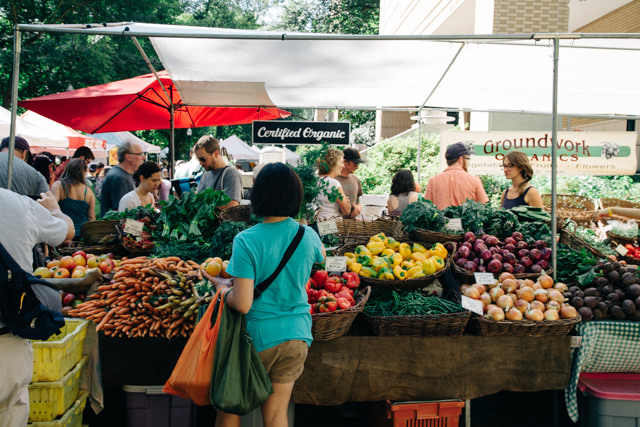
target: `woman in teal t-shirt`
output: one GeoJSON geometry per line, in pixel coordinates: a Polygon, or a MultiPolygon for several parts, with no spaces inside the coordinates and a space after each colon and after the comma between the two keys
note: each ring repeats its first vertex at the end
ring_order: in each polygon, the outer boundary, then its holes
{"type": "MultiPolygon", "coordinates": [[[[276,269],[289,245],[298,231],[298,223],[292,219],[299,211],[303,198],[303,186],[297,174],[288,166],[282,163],[272,163],[265,166],[257,177],[251,195],[252,213],[263,218],[263,222],[240,233],[234,239],[231,260],[226,270],[234,279],[223,279],[203,273],[205,277],[215,284],[216,289],[228,289],[227,305],[245,314],[247,329],[271,379],[274,392],[262,406],[262,413],[265,427],[287,426],[288,407],[295,380],[302,374],[309,346],[312,342],[311,319],[305,286],[309,278],[313,264],[324,261],[325,250],[316,232],[305,226],[303,238],[286,265],[277,277],[258,299],[253,298],[254,287],[269,277],[276,269]]],[[[218,412],[216,418],[216,426],[240,426],[240,420],[237,415],[218,412]]]]}

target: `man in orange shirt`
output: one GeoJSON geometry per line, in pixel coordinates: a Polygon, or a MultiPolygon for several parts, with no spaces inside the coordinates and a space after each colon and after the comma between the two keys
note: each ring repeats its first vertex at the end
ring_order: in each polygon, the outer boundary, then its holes
{"type": "Polygon", "coordinates": [[[473,154],[464,143],[458,142],[448,146],[446,150],[445,156],[448,166],[443,172],[431,178],[428,182],[426,190],[424,195],[425,199],[430,200],[441,210],[449,206],[458,206],[470,199],[486,204],[489,200],[479,178],[467,172],[470,155],[473,154]]]}

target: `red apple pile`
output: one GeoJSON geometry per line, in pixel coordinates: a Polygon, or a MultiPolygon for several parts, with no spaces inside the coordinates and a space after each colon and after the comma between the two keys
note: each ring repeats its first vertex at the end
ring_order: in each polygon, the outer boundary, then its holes
{"type": "Polygon", "coordinates": [[[63,291],[61,292],[62,304],[62,311],[61,311],[64,316],[69,316],[69,311],[74,308],[85,300],[85,294],[80,293],[76,294],[69,292],[63,291]]]}
{"type": "Polygon", "coordinates": [[[35,270],[33,274],[42,278],[54,278],[58,279],[65,278],[81,278],[85,277],[87,269],[92,268],[99,268],[103,274],[108,274],[118,265],[120,261],[115,259],[114,254],[110,253],[101,255],[87,254],[83,251],[78,251],[69,256],[64,256],[59,259],[53,260],[48,263],[46,267],[40,267],[35,270]]]}

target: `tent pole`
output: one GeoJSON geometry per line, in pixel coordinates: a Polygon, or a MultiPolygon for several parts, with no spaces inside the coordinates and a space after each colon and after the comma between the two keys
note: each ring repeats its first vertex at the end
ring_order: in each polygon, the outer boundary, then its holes
{"type": "Polygon", "coordinates": [[[559,38],[556,36],[553,40],[553,80],[552,113],[552,137],[551,170],[551,236],[553,277],[555,282],[557,275],[557,243],[556,239],[557,233],[557,223],[556,219],[557,213],[557,146],[558,116],[558,82],[559,48],[559,38]]]}
{"type": "Polygon", "coordinates": [[[170,114],[170,125],[169,148],[169,175],[172,180],[174,173],[173,173],[175,162],[175,153],[174,132],[175,128],[174,117],[175,107],[171,101],[169,112],[170,114]]]}
{"type": "Polygon", "coordinates": [[[144,51],[142,47],[138,41],[136,37],[132,37],[133,41],[140,53],[146,63],[158,82],[166,96],[170,104],[174,104],[173,103],[172,99],[167,90],[163,84],[150,60],[144,51]]]}
{"type": "Polygon", "coordinates": [[[7,189],[10,190],[12,186],[12,176],[14,160],[16,127],[17,111],[18,88],[20,55],[21,51],[21,34],[16,25],[14,32],[14,54],[13,63],[11,109],[10,136],[8,159],[7,189]]]}

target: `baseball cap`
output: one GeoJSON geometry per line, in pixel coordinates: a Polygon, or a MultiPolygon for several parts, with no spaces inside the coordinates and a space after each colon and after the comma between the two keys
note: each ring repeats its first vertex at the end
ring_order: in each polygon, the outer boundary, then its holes
{"type": "Polygon", "coordinates": [[[471,150],[462,142],[456,142],[458,143],[451,144],[447,147],[445,155],[446,159],[456,159],[462,156],[470,154],[476,154],[471,150]]]}
{"type": "Polygon", "coordinates": [[[90,172],[96,172],[98,168],[97,164],[93,163],[91,163],[88,168],[90,172]]]}
{"type": "Polygon", "coordinates": [[[360,155],[358,151],[352,148],[345,148],[343,151],[344,160],[347,161],[351,161],[357,164],[360,164],[365,162],[366,161],[362,160],[360,155]]]}
{"type": "MultiPolygon", "coordinates": [[[[28,142],[23,137],[19,136],[15,136],[15,149],[18,150],[26,151],[30,151],[30,146],[28,142]]],[[[4,138],[3,138],[0,146],[0,150],[4,149],[9,147],[10,137],[6,137],[4,138]]]]}

